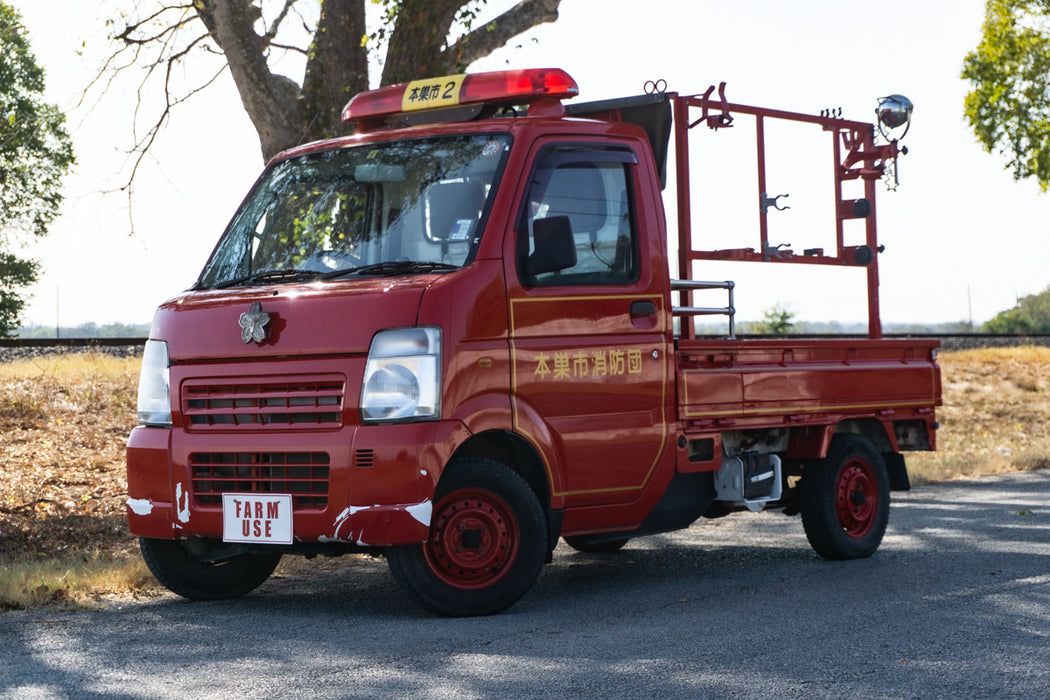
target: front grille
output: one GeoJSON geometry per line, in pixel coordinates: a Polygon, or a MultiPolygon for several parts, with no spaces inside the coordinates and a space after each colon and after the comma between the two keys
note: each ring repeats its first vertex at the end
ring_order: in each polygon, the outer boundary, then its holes
{"type": "Polygon", "coordinates": [[[189,464],[192,476],[191,492],[198,506],[221,506],[223,492],[246,493],[269,493],[292,494],[293,510],[324,509],[328,502],[330,461],[329,454],[310,452],[282,453],[217,453],[191,453],[189,464]]]}
{"type": "Polygon", "coordinates": [[[335,428],[340,427],[345,389],[345,382],[341,376],[322,377],[285,379],[234,380],[227,383],[216,383],[206,380],[187,380],[182,387],[182,408],[188,430],[249,430],[335,428]]]}

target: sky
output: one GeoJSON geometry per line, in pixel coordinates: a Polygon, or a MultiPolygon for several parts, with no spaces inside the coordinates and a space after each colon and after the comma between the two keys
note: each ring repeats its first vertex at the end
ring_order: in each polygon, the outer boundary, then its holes
{"type": "MultiPolygon", "coordinates": [[[[1015,182],[1000,156],[984,153],[961,114],[967,85],[959,76],[964,57],[979,41],[985,0],[925,0],[887,5],[849,0],[764,0],[729,2],[698,0],[562,0],[559,21],[532,29],[467,71],[550,66],[566,69],[579,83],[581,102],[643,93],[645,81],[664,79],[670,91],[693,95],[726,80],[728,101],[808,113],[840,107],[845,118],[872,122],[877,98],[899,92],[916,105],[895,192],[879,185],[878,208],[882,318],[884,323],[982,322],[1050,284],[1044,251],[1050,200],[1034,182],[1015,182]]],[[[79,163],[67,181],[65,205],[49,236],[33,249],[44,268],[23,321],[44,326],[150,322],[154,307],[192,284],[234,211],[263,167],[258,139],[227,74],[175,112],[140,169],[131,203],[119,189],[126,179],[138,74],[132,71],[86,104],[77,104],[105,54],[106,16],[114,17],[125,0],[6,0],[22,13],[39,64],[47,70],[48,99],[66,112],[79,163]]],[[[707,247],[758,247],[753,131],[742,117],[737,128],[694,135],[692,150],[694,229],[707,247]]],[[[866,321],[865,279],[861,270],[711,262],[696,269],[698,279],[734,279],[739,320],[755,320],[775,303],[788,308],[800,321],[866,321]]],[[[825,207],[831,206],[829,137],[796,128],[767,132],[768,189],[792,209],[770,214],[770,240],[793,248],[834,247],[825,207]]],[[[512,0],[489,0],[492,15],[512,5],[512,0]]],[[[298,67],[288,64],[289,75],[299,80],[298,67]]],[[[717,297],[701,303],[722,305],[717,297]]]]}

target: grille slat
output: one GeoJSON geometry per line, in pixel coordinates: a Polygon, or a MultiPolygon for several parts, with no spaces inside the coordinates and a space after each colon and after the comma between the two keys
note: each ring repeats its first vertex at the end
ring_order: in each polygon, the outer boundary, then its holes
{"type": "Polygon", "coordinates": [[[342,425],[342,409],[345,392],[345,382],[342,377],[325,376],[306,378],[286,378],[233,380],[226,383],[214,383],[204,380],[187,380],[182,386],[182,408],[188,430],[229,429],[246,430],[336,428],[342,425]]]}
{"type": "Polygon", "coordinates": [[[256,493],[291,493],[293,498],[293,510],[324,509],[328,502],[330,459],[329,454],[312,452],[292,453],[224,453],[195,453],[190,455],[190,468],[192,476],[191,492],[198,506],[221,507],[223,492],[256,493]]]}

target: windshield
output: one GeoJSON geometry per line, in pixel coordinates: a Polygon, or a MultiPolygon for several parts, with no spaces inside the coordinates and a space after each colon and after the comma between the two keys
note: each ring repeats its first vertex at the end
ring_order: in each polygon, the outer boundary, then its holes
{"type": "Polygon", "coordinates": [[[340,277],[357,274],[404,274],[460,268],[470,260],[510,142],[509,135],[486,134],[401,141],[317,152],[279,162],[268,171],[238,212],[202,273],[198,285],[204,288],[340,277]]]}

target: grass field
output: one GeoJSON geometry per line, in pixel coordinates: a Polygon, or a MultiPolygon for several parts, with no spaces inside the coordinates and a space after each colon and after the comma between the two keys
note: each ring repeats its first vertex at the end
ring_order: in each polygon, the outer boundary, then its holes
{"type": "Polygon", "coordinates": [[[913,483],[923,483],[1050,467],[1050,398],[1046,392],[1050,387],[1050,348],[1028,346],[1017,348],[993,348],[941,354],[939,362],[942,368],[944,406],[938,410],[938,450],[933,453],[915,453],[907,456],[908,464],[913,483]]]}
{"type": "MultiPolygon", "coordinates": [[[[134,419],[139,360],[97,355],[71,354],[0,363],[0,610],[50,604],[84,604],[108,596],[150,595],[158,589],[139,558],[134,538],[127,532],[124,518],[126,494],[124,452],[134,419]]],[[[1021,347],[941,354],[945,405],[937,412],[940,424],[938,452],[907,455],[913,485],[1050,466],[1050,348],[1021,347]]]]}

